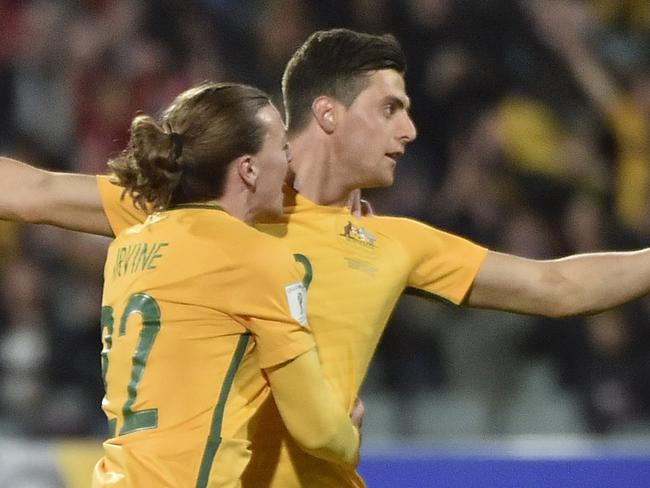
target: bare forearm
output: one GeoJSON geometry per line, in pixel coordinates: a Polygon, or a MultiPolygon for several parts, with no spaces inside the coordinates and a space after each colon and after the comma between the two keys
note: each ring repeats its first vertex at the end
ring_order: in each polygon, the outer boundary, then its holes
{"type": "Polygon", "coordinates": [[[24,198],[24,192],[26,188],[29,193],[33,188],[35,192],[44,185],[47,178],[47,172],[30,166],[10,158],[4,157],[0,157],[0,218],[10,220],[28,222],[32,220],[30,216],[33,212],[31,207],[33,202],[24,198]]]}
{"type": "Polygon", "coordinates": [[[612,308],[644,295],[650,292],[650,249],[632,252],[585,254],[574,256],[551,262],[560,276],[564,277],[557,293],[557,297],[561,302],[562,315],[570,315],[594,313],[612,308]]]}
{"type": "Polygon", "coordinates": [[[480,308],[489,308],[514,312],[558,317],[594,313],[614,307],[650,292],[650,250],[632,252],[582,254],[550,261],[532,260],[495,252],[489,252],[478,273],[466,301],[467,305],[480,308]]]}
{"type": "Polygon", "coordinates": [[[7,157],[0,157],[0,218],[28,223],[49,224],[73,230],[102,235],[113,236],[107,219],[104,213],[95,177],[87,175],[58,173],[42,170],[7,157]]]}

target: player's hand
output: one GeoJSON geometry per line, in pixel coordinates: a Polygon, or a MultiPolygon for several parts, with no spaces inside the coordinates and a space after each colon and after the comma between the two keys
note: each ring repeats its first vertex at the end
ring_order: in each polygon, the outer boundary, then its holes
{"type": "Polygon", "coordinates": [[[363,417],[365,413],[365,406],[361,399],[357,398],[351,412],[350,416],[353,424],[360,429],[362,428],[363,417]]]}
{"type": "Polygon", "coordinates": [[[371,205],[368,201],[361,198],[361,190],[356,188],[350,195],[348,202],[348,206],[350,207],[351,213],[354,217],[370,217],[374,216],[374,212],[371,205]]]}

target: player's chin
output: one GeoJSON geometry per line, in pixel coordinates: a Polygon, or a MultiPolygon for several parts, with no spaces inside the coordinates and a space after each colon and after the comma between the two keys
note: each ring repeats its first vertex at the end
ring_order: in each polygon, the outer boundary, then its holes
{"type": "Polygon", "coordinates": [[[383,187],[388,187],[394,184],[395,174],[394,166],[391,167],[385,169],[382,173],[377,175],[375,183],[373,186],[378,188],[383,187]]]}
{"type": "Polygon", "coordinates": [[[372,180],[367,181],[363,188],[382,188],[391,186],[394,182],[394,173],[391,171],[386,171],[380,174],[375,174],[372,180]]]}

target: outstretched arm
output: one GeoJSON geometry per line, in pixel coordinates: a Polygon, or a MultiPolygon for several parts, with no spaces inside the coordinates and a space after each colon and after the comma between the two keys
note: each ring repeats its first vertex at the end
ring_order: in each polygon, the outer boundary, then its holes
{"type": "Polygon", "coordinates": [[[72,230],[113,237],[113,233],[103,209],[95,176],[60,173],[43,170],[6,157],[0,157],[0,218],[4,219],[29,223],[48,224],[72,230]]]}
{"type": "Polygon", "coordinates": [[[585,254],[547,261],[532,260],[494,252],[489,252],[476,277],[465,303],[469,306],[556,317],[596,313],[619,305],[650,292],[650,249],[640,251],[585,254]]]}
{"type": "Polygon", "coordinates": [[[360,441],[359,432],[339,402],[335,401],[333,394],[324,381],[316,349],[312,349],[290,361],[266,370],[276,404],[286,427],[301,448],[313,455],[326,460],[352,467],[358,463],[360,441]]]}

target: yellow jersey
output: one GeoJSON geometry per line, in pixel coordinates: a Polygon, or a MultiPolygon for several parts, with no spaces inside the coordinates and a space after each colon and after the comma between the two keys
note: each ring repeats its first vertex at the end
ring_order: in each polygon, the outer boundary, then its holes
{"type": "Polygon", "coordinates": [[[240,486],[241,476],[251,456],[250,439],[259,425],[258,418],[266,403],[271,403],[270,388],[260,369],[283,363],[315,347],[306,321],[305,294],[302,267],[278,240],[265,235],[213,206],[188,205],[150,215],[144,222],[124,230],[110,245],[105,263],[102,308],[102,373],[107,391],[101,405],[109,421],[109,438],[104,444],[104,456],[95,467],[92,487],[142,487],[196,488],[240,486]]]}
{"type": "MultiPolygon", "coordinates": [[[[350,209],[317,205],[291,190],[285,197],[284,215],[281,221],[273,224],[257,225],[258,229],[281,240],[297,257],[306,269],[306,282],[309,286],[309,321],[318,349],[325,378],[345,407],[352,408],[383,330],[400,295],[409,288],[459,304],[463,301],[487,252],[484,247],[410,219],[379,216],[355,218],[350,215],[350,209]]],[[[244,487],[308,488],[361,487],[365,484],[357,472],[318,459],[303,452],[292,440],[283,425],[277,410],[270,402],[262,411],[263,425],[260,434],[251,437],[253,454],[243,478],[244,487]]],[[[110,184],[106,178],[99,177],[99,187],[106,215],[115,232],[143,218],[128,199],[120,201],[121,189],[110,184]]]]}

